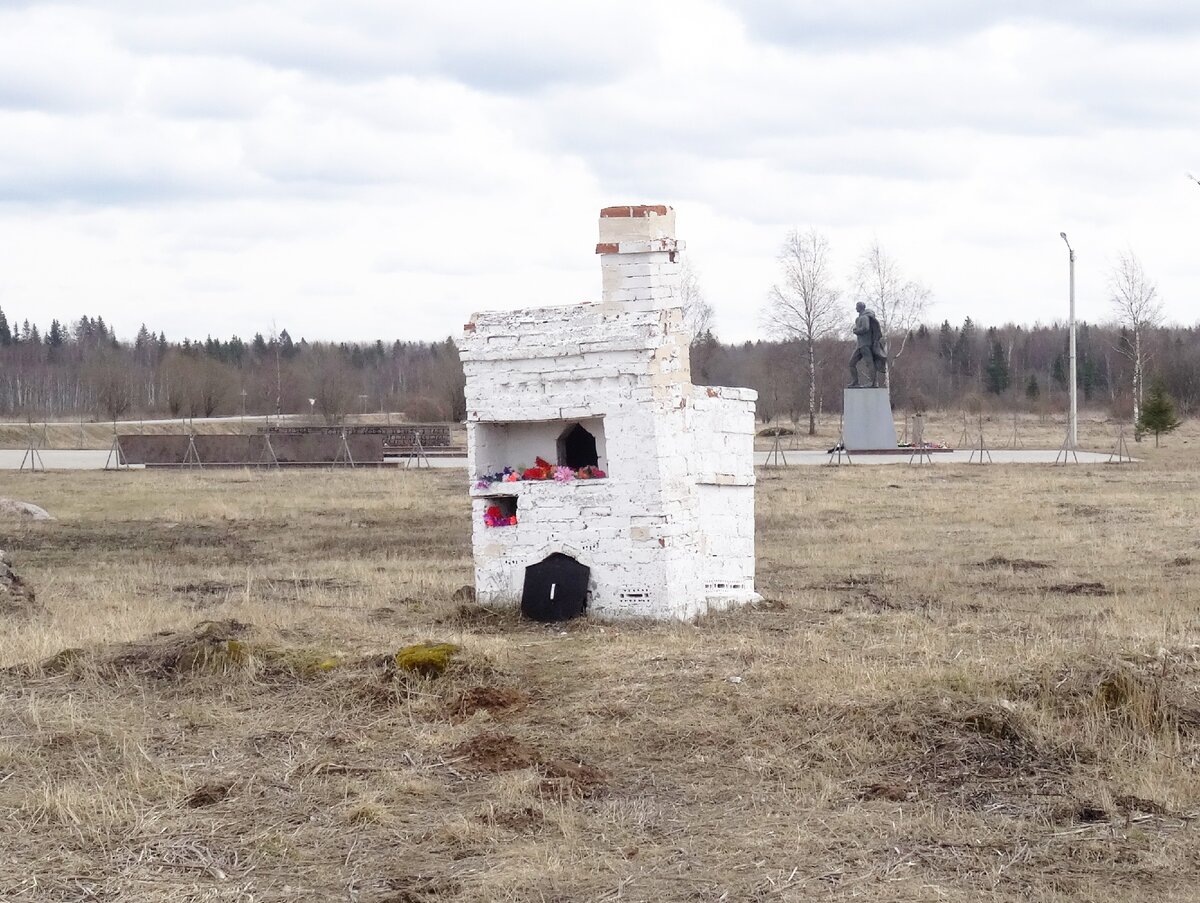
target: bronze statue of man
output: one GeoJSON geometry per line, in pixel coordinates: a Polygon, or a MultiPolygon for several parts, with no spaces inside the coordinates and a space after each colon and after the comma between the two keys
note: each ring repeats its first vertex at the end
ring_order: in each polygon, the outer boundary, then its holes
{"type": "Polygon", "coordinates": [[[847,388],[865,387],[859,381],[858,362],[863,359],[872,365],[870,388],[878,388],[878,375],[886,370],[887,363],[882,330],[874,313],[862,302],[858,302],[856,306],[857,316],[853,328],[853,332],[856,338],[856,348],[850,360],[851,381],[847,388]]]}

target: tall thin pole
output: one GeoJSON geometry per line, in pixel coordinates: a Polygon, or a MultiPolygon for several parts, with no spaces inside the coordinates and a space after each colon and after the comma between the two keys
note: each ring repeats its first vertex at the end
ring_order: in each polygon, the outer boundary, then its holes
{"type": "Polygon", "coordinates": [[[1069,414],[1068,435],[1071,449],[1076,449],[1078,444],[1077,423],[1077,364],[1075,302],[1075,253],[1069,242],[1065,233],[1060,233],[1069,250],[1069,414]]]}

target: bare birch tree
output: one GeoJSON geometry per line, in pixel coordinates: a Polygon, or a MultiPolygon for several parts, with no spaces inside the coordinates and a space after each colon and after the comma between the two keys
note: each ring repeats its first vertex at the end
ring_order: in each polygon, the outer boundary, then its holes
{"type": "Polygon", "coordinates": [[[714,312],[712,306],[704,298],[696,272],[685,256],[681,264],[680,283],[680,304],[683,310],[684,321],[693,345],[711,330],[714,312]]]}
{"type": "Polygon", "coordinates": [[[1109,276],[1110,301],[1120,324],[1128,332],[1116,349],[1128,358],[1132,365],[1133,422],[1137,424],[1142,409],[1144,374],[1147,357],[1145,342],[1147,332],[1162,324],[1163,312],[1156,285],[1146,275],[1139,260],[1130,249],[1120,254],[1109,276]]]}
{"type": "Polygon", "coordinates": [[[816,433],[817,380],[816,344],[836,329],[839,313],[837,305],[840,293],[832,284],[829,260],[829,242],[821,232],[811,228],[805,231],[791,230],[785,239],[779,258],[783,273],[783,283],[772,286],[764,313],[765,324],[775,334],[800,340],[805,348],[809,377],[808,398],[809,436],[816,433]]]}
{"type": "Polygon", "coordinates": [[[886,341],[888,358],[888,366],[885,372],[885,385],[890,388],[892,367],[897,358],[904,352],[908,337],[921,322],[928,307],[931,293],[929,288],[919,282],[905,278],[895,260],[887,254],[876,238],[868,247],[859,259],[854,276],[856,295],[875,313],[886,341]]]}

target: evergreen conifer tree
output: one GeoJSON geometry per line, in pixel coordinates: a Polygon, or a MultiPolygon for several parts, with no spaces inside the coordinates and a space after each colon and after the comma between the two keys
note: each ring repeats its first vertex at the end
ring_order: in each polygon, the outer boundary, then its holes
{"type": "Polygon", "coordinates": [[[1031,401],[1036,401],[1040,395],[1040,386],[1035,373],[1030,375],[1026,384],[1025,391],[1026,397],[1031,401]]]}
{"type": "Polygon", "coordinates": [[[8,346],[12,344],[12,333],[6,317],[1,309],[0,312],[0,346],[8,346]]]}
{"type": "Polygon", "coordinates": [[[953,355],[954,364],[958,372],[968,377],[977,375],[975,348],[977,329],[969,315],[965,319],[956,339],[953,355]]]}
{"type": "Polygon", "coordinates": [[[1063,355],[1060,354],[1055,356],[1052,367],[1052,379],[1059,387],[1064,389],[1067,387],[1068,377],[1063,355]]]}
{"type": "Polygon", "coordinates": [[[1010,375],[1007,359],[1001,344],[997,339],[993,338],[985,371],[985,387],[989,393],[998,395],[1006,391],[1010,383],[1010,375]]]}
{"type": "Polygon", "coordinates": [[[1169,396],[1161,379],[1155,379],[1151,385],[1149,393],[1144,401],[1136,427],[1139,432],[1153,432],[1155,437],[1155,446],[1159,447],[1159,435],[1172,432],[1180,426],[1182,422],[1177,416],[1173,400],[1169,396]]]}

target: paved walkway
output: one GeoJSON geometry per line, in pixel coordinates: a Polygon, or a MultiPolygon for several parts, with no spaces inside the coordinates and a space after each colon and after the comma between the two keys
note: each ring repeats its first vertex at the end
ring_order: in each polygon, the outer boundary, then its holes
{"type": "MultiPolygon", "coordinates": [[[[40,454],[46,470],[102,470],[108,458],[108,450],[43,450],[40,454]]],[[[999,449],[990,452],[992,464],[1053,464],[1058,454],[1056,450],[999,449]]],[[[824,465],[830,460],[827,452],[810,450],[785,450],[786,466],[801,466],[824,465]]],[[[907,464],[910,459],[909,451],[893,455],[851,455],[853,465],[907,464]]],[[[970,450],[957,450],[952,452],[934,452],[930,456],[934,464],[970,464],[970,450]]],[[[18,470],[25,453],[24,449],[0,449],[0,470],[18,470]]],[[[436,468],[466,468],[466,458],[430,458],[430,464],[436,468]]],[[[1080,451],[1078,455],[1078,464],[1107,463],[1110,454],[1080,451]]],[[[766,465],[770,452],[755,452],[756,465],[766,465]]],[[[404,468],[404,460],[400,459],[394,465],[400,469],[404,468]]]]}
{"type": "MultiPolygon", "coordinates": [[[[42,463],[47,470],[96,470],[103,469],[109,453],[107,450],[83,449],[85,450],[43,450],[38,452],[42,463]]],[[[25,449],[0,449],[0,470],[18,470],[26,453],[25,449]]],[[[30,463],[26,461],[26,468],[30,463]]]]}
{"type": "MultiPolygon", "coordinates": [[[[989,451],[991,464],[1054,464],[1059,455],[1058,450],[1034,449],[998,449],[989,451]]],[[[830,455],[825,451],[804,450],[783,450],[787,466],[823,465],[829,462],[830,455]]],[[[863,454],[850,456],[853,464],[879,465],[890,464],[908,464],[912,452],[904,451],[896,454],[863,454]]],[[[971,464],[971,451],[967,449],[948,452],[931,452],[929,458],[934,464],[971,464]]],[[[1110,456],[1106,453],[1079,451],[1077,457],[1080,464],[1106,463],[1110,456]]],[[[771,452],[756,452],[755,459],[757,465],[766,465],[771,452]]],[[[976,450],[974,457],[976,463],[979,459],[979,454],[976,450]]],[[[1075,463],[1074,455],[1069,463],[1075,463]]],[[[914,467],[918,461],[913,458],[914,467]]]]}

